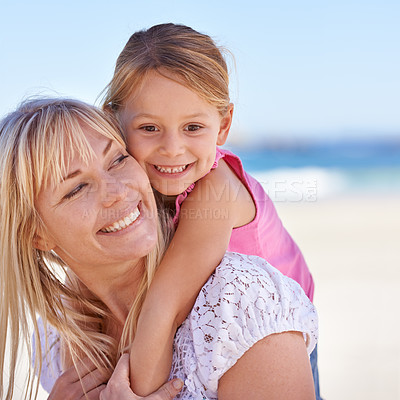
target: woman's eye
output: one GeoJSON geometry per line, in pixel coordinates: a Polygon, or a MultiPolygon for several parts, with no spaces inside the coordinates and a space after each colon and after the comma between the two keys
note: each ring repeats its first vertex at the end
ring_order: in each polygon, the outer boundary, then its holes
{"type": "Polygon", "coordinates": [[[157,132],[158,130],[156,126],[152,125],[145,125],[147,126],[143,126],[139,129],[146,131],[147,132],[157,132]]]}
{"type": "Polygon", "coordinates": [[[66,195],[63,197],[66,199],[70,199],[72,198],[81,192],[82,189],[88,185],[86,183],[82,183],[77,186],[70,192],[66,195]]]}
{"type": "Polygon", "coordinates": [[[184,129],[190,132],[194,132],[199,130],[200,128],[201,130],[201,126],[199,125],[193,124],[191,124],[189,125],[184,129]]]}
{"type": "Polygon", "coordinates": [[[119,166],[117,165],[125,164],[125,160],[130,156],[127,155],[121,155],[115,160],[114,160],[111,166],[112,167],[119,166]]]}

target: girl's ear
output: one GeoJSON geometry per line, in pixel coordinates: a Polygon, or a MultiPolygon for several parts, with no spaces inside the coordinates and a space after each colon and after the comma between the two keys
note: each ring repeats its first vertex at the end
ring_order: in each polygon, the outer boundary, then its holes
{"type": "Polygon", "coordinates": [[[113,112],[112,108],[110,104],[108,104],[104,106],[103,109],[104,112],[110,115],[113,115],[113,112]]]}
{"type": "Polygon", "coordinates": [[[38,250],[45,251],[49,251],[55,248],[55,243],[48,238],[43,236],[39,234],[35,234],[33,241],[33,246],[38,250]]]}
{"type": "Polygon", "coordinates": [[[221,146],[222,145],[226,142],[227,138],[232,122],[234,106],[231,102],[228,107],[228,109],[226,113],[221,120],[220,126],[220,130],[218,134],[217,141],[217,145],[221,146]]]}

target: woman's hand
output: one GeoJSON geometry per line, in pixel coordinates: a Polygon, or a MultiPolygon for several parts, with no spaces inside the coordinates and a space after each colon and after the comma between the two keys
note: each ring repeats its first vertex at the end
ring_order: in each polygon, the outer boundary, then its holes
{"type": "Polygon", "coordinates": [[[129,373],[129,354],[124,354],[120,359],[105,389],[100,392],[100,400],[137,400],[141,399],[154,400],[171,400],[179,393],[184,383],[179,379],[167,382],[157,391],[146,397],[140,397],[134,394],[130,388],[129,373]]]}
{"type": "Polygon", "coordinates": [[[76,365],[67,370],[57,379],[47,400],[77,400],[85,398],[85,391],[88,400],[98,400],[101,391],[104,389],[109,378],[109,375],[105,375],[97,369],[93,363],[87,358],[85,358],[76,365]],[[81,375],[82,380],[78,379],[81,375]]]}

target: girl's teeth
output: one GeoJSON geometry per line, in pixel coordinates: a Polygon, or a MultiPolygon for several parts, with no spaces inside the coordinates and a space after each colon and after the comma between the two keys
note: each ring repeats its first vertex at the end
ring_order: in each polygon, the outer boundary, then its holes
{"type": "Polygon", "coordinates": [[[127,216],[120,220],[115,222],[111,225],[107,227],[100,230],[101,232],[108,233],[119,231],[131,225],[132,223],[136,221],[140,214],[140,212],[138,208],[137,208],[127,216]]]}
{"type": "Polygon", "coordinates": [[[174,173],[179,173],[184,171],[187,167],[187,165],[179,167],[164,167],[155,165],[155,167],[159,172],[171,174],[174,173]]]}

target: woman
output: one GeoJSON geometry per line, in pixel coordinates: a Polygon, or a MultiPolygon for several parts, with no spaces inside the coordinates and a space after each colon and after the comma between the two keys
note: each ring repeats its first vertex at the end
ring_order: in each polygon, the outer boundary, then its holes
{"type": "MultiPolygon", "coordinates": [[[[163,252],[162,230],[157,224],[157,210],[147,176],[125,149],[125,145],[114,122],[99,110],[77,101],[52,99],[27,102],[3,120],[0,126],[0,164],[1,270],[1,321],[3,332],[9,327],[11,334],[10,383],[6,398],[11,399],[17,350],[21,338],[29,345],[28,324],[33,322],[35,342],[34,369],[48,389],[57,387],[57,376],[74,366],[83,388],[92,391],[95,398],[119,357],[133,340],[138,316],[146,292],[163,252]],[[68,275],[64,284],[59,275],[60,269],[68,275]],[[96,383],[88,389],[84,384],[89,378],[96,383]],[[42,317],[43,326],[36,323],[36,313],[42,317]]],[[[297,284],[287,279],[259,258],[227,253],[220,265],[204,286],[190,314],[176,333],[171,377],[183,378],[186,384],[180,395],[182,399],[203,398],[242,398],[250,393],[252,398],[283,398],[314,399],[311,371],[307,355],[315,345],[317,332],[315,310],[297,284]]],[[[0,338],[0,358],[3,373],[6,335],[0,338]]],[[[34,397],[33,382],[28,380],[28,396],[34,397]]]]}

